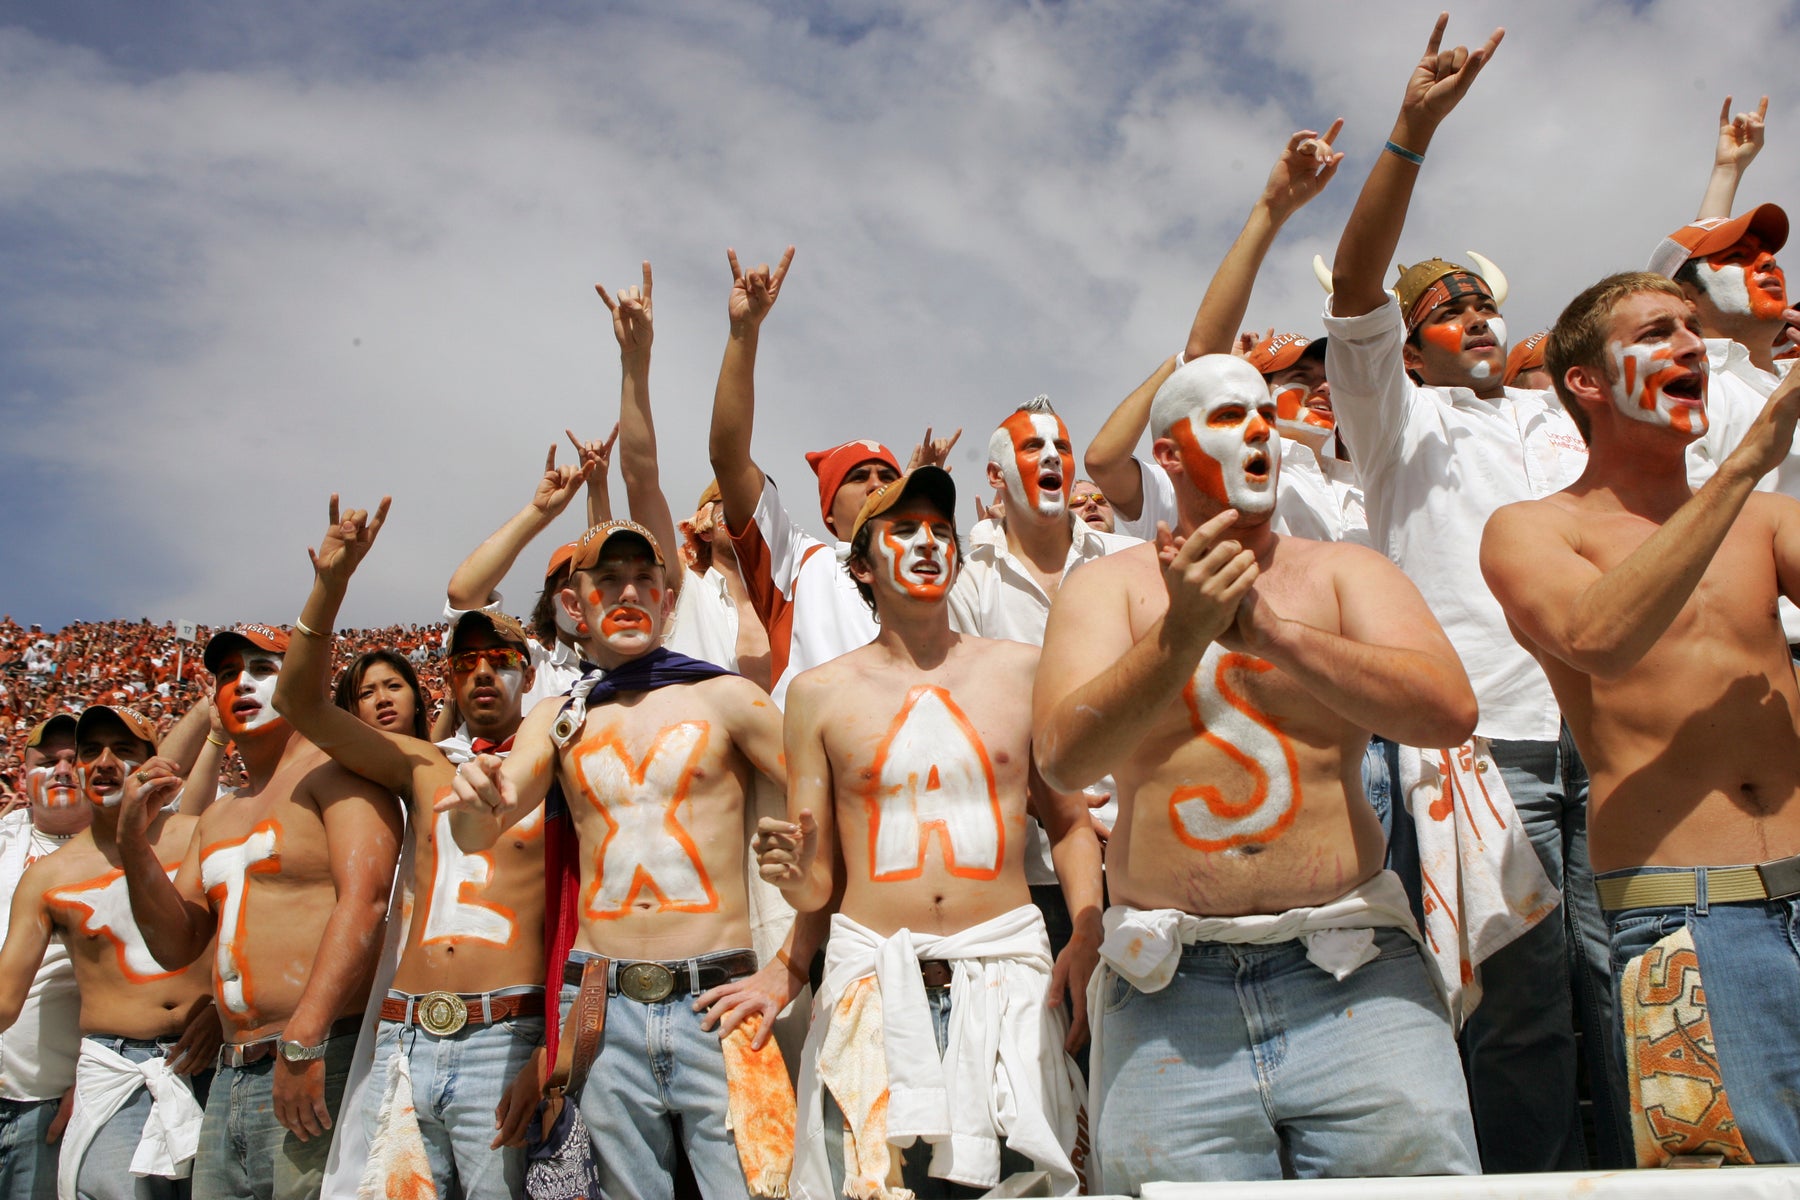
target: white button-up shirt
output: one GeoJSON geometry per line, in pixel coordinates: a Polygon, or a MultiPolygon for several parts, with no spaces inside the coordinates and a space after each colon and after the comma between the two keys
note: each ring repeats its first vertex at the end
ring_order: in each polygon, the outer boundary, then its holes
{"type": "MultiPolygon", "coordinates": [[[[79,1016],[80,1006],[72,962],[61,935],[52,937],[15,1022],[0,1037],[0,1098],[15,1101],[38,1101],[58,1098],[73,1083],[80,1040],[79,1016]]],[[[30,863],[60,848],[65,842],[39,832],[31,822],[29,809],[21,808],[0,819],[0,902],[9,910],[22,875],[30,863]]]]}

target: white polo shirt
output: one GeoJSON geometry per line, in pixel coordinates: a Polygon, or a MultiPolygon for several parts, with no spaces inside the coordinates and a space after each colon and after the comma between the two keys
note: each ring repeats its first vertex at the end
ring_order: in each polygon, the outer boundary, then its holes
{"type": "Polygon", "coordinates": [[[1372,545],[1396,563],[1416,584],[1462,659],[1481,707],[1476,734],[1494,739],[1555,741],[1561,717],[1543,670],[1515,640],[1479,568],[1480,539],[1488,517],[1505,504],[1545,497],[1570,485],[1585,467],[1588,450],[1574,423],[1551,392],[1506,388],[1503,400],[1485,401],[1466,388],[1419,387],[1403,369],[1404,324],[1391,295],[1381,307],[1359,317],[1337,318],[1326,307],[1327,363],[1338,430],[1354,458],[1362,485],[1372,545]]]}
{"type": "Polygon", "coordinates": [[[737,670],[738,609],[731,595],[726,577],[715,567],[710,565],[703,575],[684,569],[684,579],[664,643],[671,650],[733,670],[737,670]]]}
{"type": "MultiPolygon", "coordinates": [[[[969,540],[964,562],[949,595],[951,626],[959,632],[980,637],[1008,639],[1041,646],[1051,603],[1025,563],[1011,552],[1002,532],[998,539],[969,540]]],[[[1071,513],[1072,543],[1060,577],[1064,579],[1081,564],[1140,543],[1139,537],[1096,530],[1071,513]]]]}

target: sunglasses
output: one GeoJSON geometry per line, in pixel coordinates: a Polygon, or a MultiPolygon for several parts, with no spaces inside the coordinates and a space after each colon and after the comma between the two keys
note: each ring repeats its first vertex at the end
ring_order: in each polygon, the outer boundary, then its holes
{"type": "Polygon", "coordinates": [[[1096,492],[1088,492],[1071,495],[1068,502],[1069,507],[1081,507],[1091,503],[1106,504],[1107,500],[1103,494],[1096,492]]]}
{"type": "Polygon", "coordinates": [[[509,669],[523,669],[526,657],[523,651],[510,647],[493,647],[461,651],[451,655],[449,660],[452,671],[458,674],[470,674],[476,671],[484,658],[494,671],[509,669]]]}

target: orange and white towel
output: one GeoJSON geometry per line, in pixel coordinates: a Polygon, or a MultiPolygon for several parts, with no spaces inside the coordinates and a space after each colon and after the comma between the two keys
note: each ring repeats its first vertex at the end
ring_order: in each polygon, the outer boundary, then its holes
{"type": "Polygon", "coordinates": [[[367,1155],[357,1192],[358,1200],[388,1200],[392,1197],[404,1197],[408,1200],[436,1200],[438,1193],[415,1108],[408,1055],[399,1051],[390,1057],[384,1085],[383,1100],[367,1144],[367,1155]]]}

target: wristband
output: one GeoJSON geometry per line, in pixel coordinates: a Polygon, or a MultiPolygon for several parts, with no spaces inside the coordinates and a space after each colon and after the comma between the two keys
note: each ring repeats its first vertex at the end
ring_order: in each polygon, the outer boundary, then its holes
{"type": "Polygon", "coordinates": [[[1415,165],[1422,165],[1425,160],[1424,155],[1405,148],[1389,140],[1385,142],[1384,147],[1385,151],[1415,165]]]}
{"type": "Polygon", "coordinates": [[[304,622],[296,618],[294,624],[294,628],[299,632],[305,635],[322,640],[328,637],[328,635],[315,630],[306,625],[304,622]]]}
{"type": "Polygon", "coordinates": [[[206,739],[208,743],[224,748],[229,745],[228,741],[218,738],[209,732],[206,739]]]}

